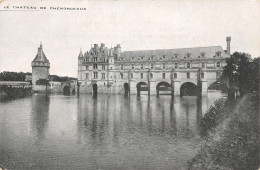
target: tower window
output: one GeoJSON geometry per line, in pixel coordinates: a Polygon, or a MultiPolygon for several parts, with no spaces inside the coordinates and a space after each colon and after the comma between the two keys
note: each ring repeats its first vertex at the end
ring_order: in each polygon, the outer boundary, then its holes
{"type": "Polygon", "coordinates": [[[175,68],[178,68],[178,63],[175,63],[175,68]]]}
{"type": "Polygon", "coordinates": [[[190,79],[190,73],[187,73],[187,79],[190,79]]]}
{"type": "Polygon", "coordinates": [[[140,76],[142,80],[143,78],[143,73],[140,73],[140,76]]]}
{"type": "Polygon", "coordinates": [[[163,63],[163,69],[165,69],[165,63],[163,63]]]}
{"type": "Polygon", "coordinates": [[[154,69],[154,65],[152,63],[151,65],[151,69],[154,69]]]}
{"type": "Polygon", "coordinates": [[[202,62],[202,68],[206,67],[205,66],[205,62],[202,62]]]}
{"type": "Polygon", "coordinates": [[[134,69],[135,68],[133,63],[132,65],[132,69],[134,69]]]}
{"type": "Polygon", "coordinates": [[[133,73],[130,74],[131,78],[133,78],[133,73]]]}
{"type": "Polygon", "coordinates": [[[217,67],[220,67],[220,62],[217,62],[217,67]]]}
{"type": "Polygon", "coordinates": [[[165,73],[162,73],[162,78],[165,79],[165,73]]]}
{"type": "Polygon", "coordinates": [[[201,73],[201,77],[203,80],[204,76],[204,73],[201,73]]]}
{"type": "Polygon", "coordinates": [[[120,73],[121,79],[123,79],[123,73],[120,73]]]}
{"type": "Polygon", "coordinates": [[[86,70],[88,70],[88,66],[86,66],[86,70]]]}
{"type": "Polygon", "coordinates": [[[143,64],[141,64],[141,69],[143,69],[143,64]]]}

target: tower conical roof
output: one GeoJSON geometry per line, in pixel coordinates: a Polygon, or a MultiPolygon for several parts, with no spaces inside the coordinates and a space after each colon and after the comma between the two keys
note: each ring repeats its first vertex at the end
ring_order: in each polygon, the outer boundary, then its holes
{"type": "Polygon", "coordinates": [[[42,44],[41,43],[39,49],[38,47],[38,52],[36,56],[33,61],[34,62],[40,61],[41,62],[49,63],[49,61],[45,55],[42,48],[42,44]]]}

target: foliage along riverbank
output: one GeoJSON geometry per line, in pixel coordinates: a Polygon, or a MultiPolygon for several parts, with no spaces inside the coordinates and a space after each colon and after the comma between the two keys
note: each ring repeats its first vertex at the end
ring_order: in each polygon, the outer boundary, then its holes
{"type": "Polygon", "coordinates": [[[205,115],[201,122],[202,137],[203,135],[206,139],[204,145],[196,156],[192,160],[188,162],[190,170],[214,170],[218,169],[223,170],[231,169],[238,170],[256,170],[259,166],[259,146],[258,142],[259,138],[259,95],[251,93],[245,96],[234,104],[226,103],[231,101],[217,100],[205,115]]]}
{"type": "Polygon", "coordinates": [[[32,93],[32,89],[30,88],[23,88],[7,87],[3,86],[1,87],[0,88],[0,102],[8,101],[11,100],[21,98],[28,96],[30,96],[32,93]]]}

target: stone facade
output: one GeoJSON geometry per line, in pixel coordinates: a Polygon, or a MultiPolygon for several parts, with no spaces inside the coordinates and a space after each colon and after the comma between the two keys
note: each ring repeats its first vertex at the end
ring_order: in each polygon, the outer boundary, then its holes
{"type": "Polygon", "coordinates": [[[88,51],[83,54],[81,50],[78,57],[78,70],[79,92],[82,93],[109,93],[122,94],[126,93],[135,94],[150,94],[169,93],[180,96],[182,87],[184,87],[185,83],[190,83],[201,89],[200,93],[203,95],[207,94],[207,90],[210,84],[216,81],[221,74],[223,68],[226,64],[225,62],[226,58],[230,57],[230,37],[227,37],[227,51],[225,51],[219,46],[173,49],[130,51],[122,52],[119,43],[116,47],[108,49],[103,43],[100,47],[96,44],[88,51]]]}

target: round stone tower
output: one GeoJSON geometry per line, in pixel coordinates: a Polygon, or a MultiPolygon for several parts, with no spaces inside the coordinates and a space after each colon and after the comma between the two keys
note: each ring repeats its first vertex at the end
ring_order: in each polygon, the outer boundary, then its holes
{"type": "Polygon", "coordinates": [[[49,78],[49,71],[50,65],[49,61],[46,57],[44,53],[42,48],[42,44],[41,43],[39,49],[38,47],[38,52],[36,56],[32,62],[31,64],[32,66],[32,82],[33,90],[36,91],[44,91],[47,89],[44,86],[40,85],[36,85],[36,81],[42,79],[48,80],[49,78]]]}

